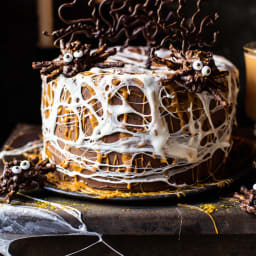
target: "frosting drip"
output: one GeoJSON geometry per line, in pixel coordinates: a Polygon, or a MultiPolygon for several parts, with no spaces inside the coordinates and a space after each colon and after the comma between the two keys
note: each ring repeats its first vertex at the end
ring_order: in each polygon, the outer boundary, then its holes
{"type": "MultiPolygon", "coordinates": [[[[119,184],[123,183],[148,182],[162,181],[172,185],[170,178],[176,174],[185,172],[212,158],[215,152],[220,151],[227,157],[232,146],[231,137],[232,127],[235,121],[236,106],[238,90],[238,71],[229,61],[219,56],[213,56],[218,69],[229,71],[229,75],[221,81],[226,88],[225,99],[228,106],[224,108],[207,92],[196,94],[186,92],[176,84],[161,85],[161,80],[173,75],[175,71],[167,70],[165,66],[153,65],[152,70],[146,69],[147,49],[142,47],[129,47],[122,51],[118,51],[116,55],[109,57],[108,61],[124,61],[125,67],[106,69],[92,68],[89,72],[78,73],[75,77],[67,78],[61,75],[55,80],[48,83],[43,76],[42,95],[42,111],[44,146],[44,156],[53,159],[60,156],[64,161],[58,165],[58,171],[72,177],[77,176],[103,182],[119,184]],[[122,154],[121,161],[117,155],[111,164],[108,156],[114,153],[122,154]],[[221,113],[224,117],[217,124],[214,120],[213,116],[221,113]],[[161,165],[155,166],[145,158],[157,159],[161,165]],[[137,164],[139,158],[142,164],[137,164]]],[[[168,56],[168,50],[161,50],[156,53],[161,57],[168,56]]]]}

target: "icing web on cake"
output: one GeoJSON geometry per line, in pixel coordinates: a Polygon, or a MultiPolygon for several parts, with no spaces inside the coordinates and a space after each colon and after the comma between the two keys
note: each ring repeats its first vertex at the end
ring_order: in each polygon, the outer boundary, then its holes
{"type": "MultiPolygon", "coordinates": [[[[233,124],[235,120],[235,109],[238,90],[236,70],[233,65],[223,58],[214,56],[219,69],[228,70],[229,74],[223,84],[227,87],[226,100],[228,106],[225,110],[225,119],[217,127],[213,120],[212,116],[223,109],[208,92],[203,92],[194,96],[186,92],[190,98],[188,106],[178,99],[184,91],[178,90],[171,85],[163,86],[160,80],[172,75],[174,71],[169,71],[163,67],[153,67],[151,71],[145,68],[146,48],[137,48],[140,52],[136,52],[131,48],[127,48],[108,59],[126,62],[125,68],[102,69],[94,68],[87,72],[81,73],[72,78],[67,78],[61,75],[56,80],[49,83],[43,82],[42,115],[43,123],[44,155],[52,159],[60,157],[66,160],[58,165],[58,171],[71,176],[79,176],[97,181],[117,184],[126,183],[163,181],[171,185],[176,185],[169,181],[175,174],[182,173],[212,158],[215,152],[219,150],[227,157],[231,147],[231,133],[233,124]],[[134,88],[144,96],[142,101],[135,105],[127,99],[134,88]],[[145,166],[145,157],[158,160],[162,165],[157,167],[152,167],[149,160],[145,166]],[[122,153],[122,162],[116,155],[113,164],[109,164],[109,154],[114,153],[122,153]],[[105,138],[114,134],[120,134],[118,140],[110,142],[105,142],[105,138]],[[172,128],[172,122],[168,123],[166,117],[179,122],[179,130],[172,128]],[[135,119],[140,120],[140,124],[128,122],[129,115],[133,115],[135,119]],[[208,122],[208,129],[204,128],[204,122],[208,122]],[[142,161],[141,168],[135,161],[142,161]],[[145,112],[146,106],[150,107],[148,113],[145,112]],[[67,167],[71,167],[74,171],[69,171],[67,167]],[[117,103],[111,102],[115,98],[117,103]],[[183,121],[186,114],[187,121],[183,121]]],[[[158,51],[158,56],[168,56],[168,51],[158,51]]]]}

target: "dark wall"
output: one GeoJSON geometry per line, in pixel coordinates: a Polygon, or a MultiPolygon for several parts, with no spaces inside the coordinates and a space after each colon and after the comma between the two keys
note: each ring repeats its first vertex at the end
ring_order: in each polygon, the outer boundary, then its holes
{"type": "Polygon", "coordinates": [[[36,0],[12,0],[8,2],[8,10],[10,19],[8,19],[8,35],[6,44],[4,48],[8,50],[8,66],[5,74],[1,74],[2,77],[8,75],[4,85],[5,87],[5,93],[1,94],[1,112],[7,113],[5,121],[1,125],[1,135],[0,139],[2,142],[18,122],[35,123],[40,123],[40,81],[37,74],[31,70],[31,62],[34,56],[38,55],[36,46],[37,38],[37,25],[36,0]]]}
{"type": "MultiPolygon", "coordinates": [[[[0,44],[4,57],[7,52],[5,69],[1,69],[2,85],[1,99],[0,103],[2,117],[1,119],[0,144],[4,141],[16,124],[20,122],[40,124],[41,120],[40,111],[40,93],[41,93],[39,72],[31,70],[31,62],[35,60],[43,60],[50,59],[57,55],[57,50],[42,50],[37,47],[37,23],[36,0],[10,0],[8,2],[9,12],[8,27],[7,35],[8,33],[7,42],[2,35],[0,44]]],[[[256,40],[256,0],[209,0],[209,9],[217,8],[221,16],[221,35],[215,52],[223,55],[235,63],[240,70],[241,74],[241,82],[242,92],[240,95],[240,104],[238,114],[240,124],[246,124],[243,111],[244,79],[244,64],[242,46],[247,42],[256,40]]],[[[57,4],[65,1],[59,0],[52,0],[57,4]]]]}

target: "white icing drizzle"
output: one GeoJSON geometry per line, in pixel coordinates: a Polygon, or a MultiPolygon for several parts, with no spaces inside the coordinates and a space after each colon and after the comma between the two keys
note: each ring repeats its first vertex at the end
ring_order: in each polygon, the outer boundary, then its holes
{"type": "MultiPolygon", "coordinates": [[[[97,170],[90,174],[67,170],[58,165],[58,170],[70,176],[76,175],[102,182],[106,182],[106,178],[112,178],[107,181],[116,184],[125,183],[162,181],[171,185],[169,179],[175,174],[184,172],[210,159],[217,150],[221,150],[227,156],[231,148],[231,137],[232,127],[235,121],[236,107],[238,90],[238,72],[234,65],[221,56],[213,56],[218,68],[229,71],[227,78],[228,95],[226,100],[231,109],[224,122],[218,127],[214,127],[211,116],[222,108],[219,104],[210,110],[210,104],[214,97],[205,91],[197,95],[204,109],[198,118],[194,118],[192,102],[188,110],[190,118],[179,131],[170,134],[166,120],[160,110],[160,106],[174,118],[178,118],[175,112],[170,112],[164,105],[162,100],[166,97],[173,101],[176,95],[168,93],[165,87],[161,86],[160,80],[175,72],[169,71],[164,67],[154,67],[150,70],[145,68],[147,48],[140,47],[141,53],[135,53],[131,47],[110,57],[109,61],[121,60],[127,63],[124,68],[101,69],[97,68],[92,68],[89,73],[81,73],[72,78],[67,78],[61,75],[56,80],[47,84],[44,76],[42,88],[47,106],[42,102],[42,111],[44,148],[49,143],[54,146],[57,151],[50,154],[60,154],[68,161],[74,161],[89,170],[97,170]],[[95,159],[88,159],[85,155],[79,156],[67,150],[69,147],[106,154],[116,152],[132,154],[131,160],[127,163],[114,166],[129,169],[134,158],[141,153],[161,159],[171,158],[176,159],[173,163],[161,168],[145,167],[142,172],[118,172],[102,170],[102,167],[114,167],[107,164],[100,163],[95,159]],[[122,88],[127,88],[128,95],[130,86],[137,87],[145,96],[146,100],[145,104],[149,104],[151,113],[147,115],[137,111],[127,103],[124,97],[118,91],[122,88]],[[56,124],[63,125],[57,121],[69,116],[72,120],[65,125],[74,129],[78,122],[78,138],[71,140],[64,139],[55,135],[56,124]],[[135,114],[144,120],[144,124],[135,126],[145,128],[143,132],[134,132],[127,129],[124,125],[134,126],[118,120],[118,116],[130,113],[135,114]],[[86,134],[83,130],[82,119],[84,114],[82,109],[87,109],[95,119],[96,124],[91,135],[86,134]],[[129,134],[130,137],[110,143],[106,143],[101,139],[105,136],[119,132],[129,134]],[[82,95],[82,87],[90,86],[94,93],[89,99],[84,99],[82,95]],[[121,106],[109,104],[109,98],[116,94],[122,102],[121,106]],[[208,131],[203,131],[203,124],[207,119],[211,127],[208,131]],[[201,145],[202,140],[210,135],[214,135],[213,140],[207,141],[205,145],[201,145]],[[60,107],[69,110],[68,114],[63,115],[58,112],[60,107]],[[94,107],[95,102],[100,103],[102,115],[94,107]],[[122,81],[117,85],[112,84],[115,79],[122,81]],[[59,142],[64,142],[65,148],[60,147],[59,142]],[[70,102],[62,93],[71,97],[70,102]],[[135,80],[142,82],[137,84],[135,80]],[[151,121],[147,120],[151,116],[151,121]]],[[[168,55],[168,50],[159,50],[158,55],[162,57],[168,55]]]]}

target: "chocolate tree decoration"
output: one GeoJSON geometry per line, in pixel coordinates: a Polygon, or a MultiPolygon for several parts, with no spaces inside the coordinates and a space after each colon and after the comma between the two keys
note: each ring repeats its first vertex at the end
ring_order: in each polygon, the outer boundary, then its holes
{"type": "Polygon", "coordinates": [[[235,198],[239,200],[240,204],[240,207],[242,210],[252,214],[256,215],[256,183],[253,187],[253,189],[249,190],[244,186],[242,186],[240,190],[242,194],[240,194],[236,192],[234,195],[235,198]]]}
{"type": "Polygon", "coordinates": [[[0,178],[0,195],[7,194],[4,200],[6,203],[10,203],[16,194],[20,190],[29,190],[43,187],[48,178],[44,175],[55,170],[55,165],[49,163],[48,159],[40,162],[39,158],[35,158],[31,161],[24,160],[22,161],[15,160],[6,164],[2,175],[0,178]]]}
{"type": "Polygon", "coordinates": [[[122,67],[124,64],[121,62],[104,62],[108,57],[116,53],[116,49],[114,48],[106,52],[107,46],[106,44],[100,48],[96,50],[92,50],[90,45],[86,44],[82,44],[80,41],[76,41],[69,43],[64,44],[64,40],[60,40],[60,46],[61,54],[58,59],[52,61],[34,62],[32,64],[33,69],[41,69],[39,72],[47,77],[47,82],[49,82],[56,78],[58,75],[63,74],[67,77],[72,77],[81,72],[86,71],[93,67],[107,68],[114,67],[122,67]]]}

